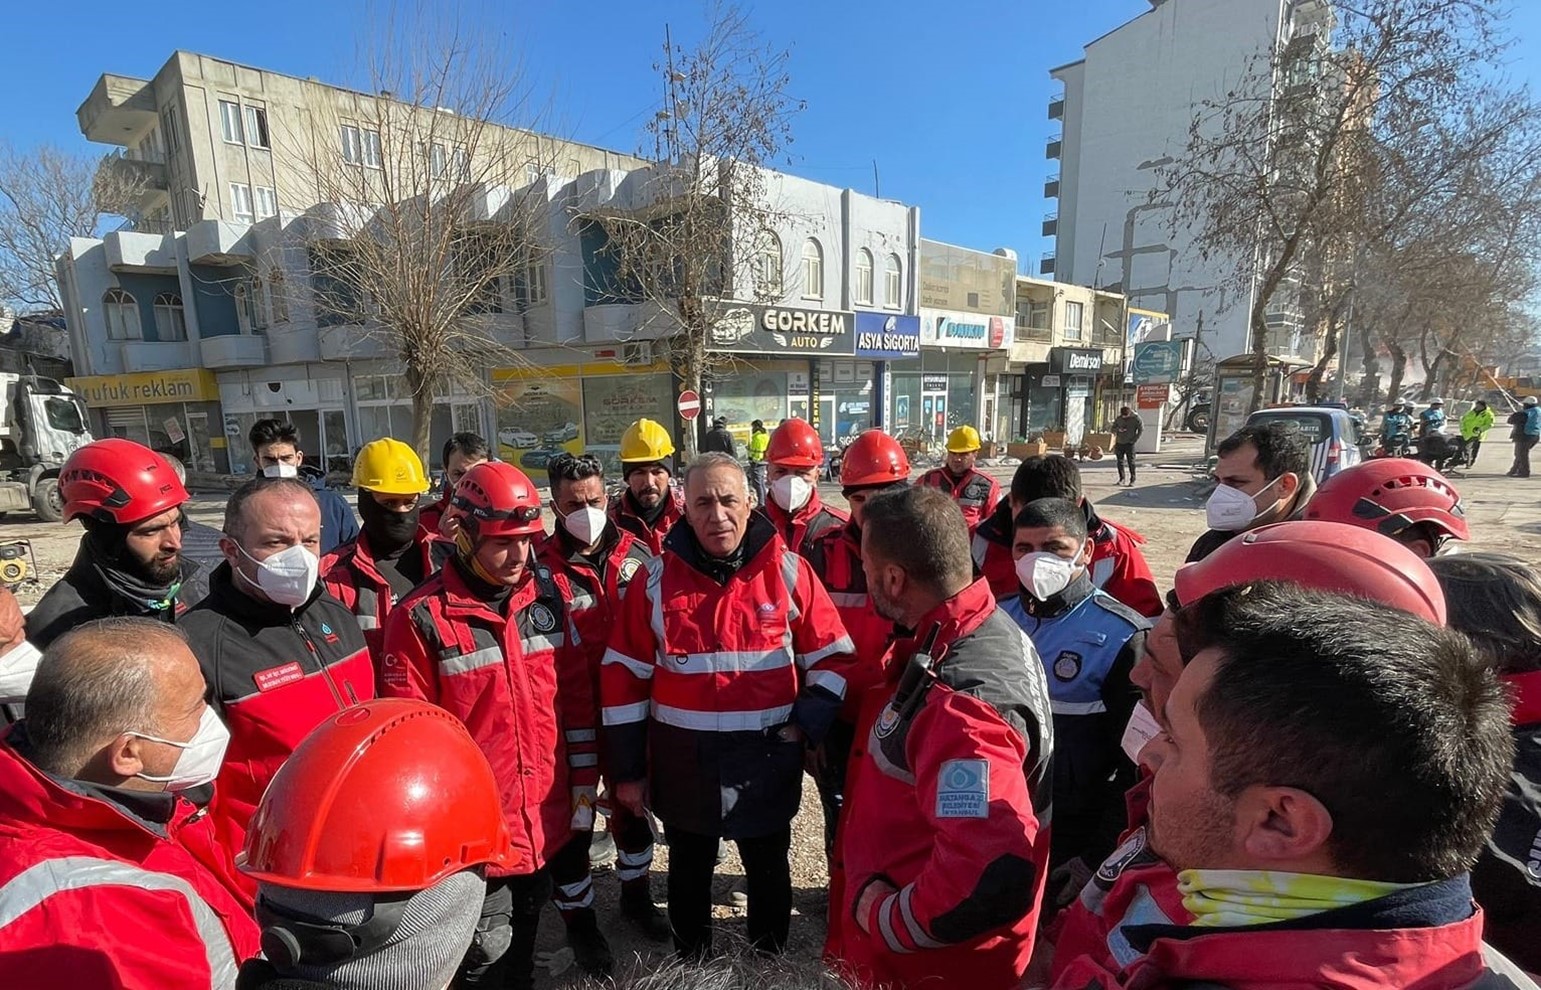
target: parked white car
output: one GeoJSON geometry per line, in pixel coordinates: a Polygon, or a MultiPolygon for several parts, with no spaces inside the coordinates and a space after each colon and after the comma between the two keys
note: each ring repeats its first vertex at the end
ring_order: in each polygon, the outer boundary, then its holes
{"type": "Polygon", "coordinates": [[[526,430],[510,428],[498,431],[498,439],[503,445],[519,449],[535,448],[540,442],[540,438],[535,434],[526,430]]]}

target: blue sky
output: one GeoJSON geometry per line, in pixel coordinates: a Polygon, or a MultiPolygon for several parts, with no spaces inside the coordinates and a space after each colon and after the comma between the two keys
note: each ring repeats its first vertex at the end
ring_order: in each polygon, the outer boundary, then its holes
{"type": "MultiPolygon", "coordinates": [[[[743,0],[768,45],[791,48],[791,92],[808,103],[796,122],[790,172],[871,193],[876,158],[883,196],[920,206],[925,236],[977,248],[1014,247],[1026,266],[1041,252],[1042,180],[1057,164],[1044,160],[1044,140],[1055,128],[1044,112],[1053,86],[1046,69],[1079,58],[1082,45],[1149,8],[1146,0],[743,0]]],[[[76,148],[90,148],[76,128],[74,112],[102,71],[149,77],[177,47],[343,85],[357,82],[358,46],[377,7],[352,0],[276,0],[239,4],[163,0],[152,5],[80,0],[72,3],[12,4],[6,14],[8,86],[0,87],[0,135],[20,144],[49,141],[76,148]]],[[[494,29],[523,58],[528,74],[550,90],[555,128],[567,136],[628,151],[637,151],[660,84],[651,69],[667,22],[686,47],[702,28],[702,0],[591,0],[557,4],[502,0],[494,29]]],[[[1541,2],[1522,0],[1512,26],[1521,41],[1512,55],[1516,75],[1541,79],[1541,2]]]]}

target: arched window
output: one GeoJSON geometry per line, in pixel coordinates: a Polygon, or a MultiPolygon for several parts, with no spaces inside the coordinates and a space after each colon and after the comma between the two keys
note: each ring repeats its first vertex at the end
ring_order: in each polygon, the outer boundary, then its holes
{"type": "Polygon", "coordinates": [[[186,341],[187,332],[182,298],[177,293],[160,293],[154,301],[154,315],[158,341],[186,341]]]}
{"type": "Polygon", "coordinates": [[[769,297],[779,297],[782,292],[782,269],[783,265],[782,246],[780,239],[772,232],[765,232],[766,241],[757,257],[755,276],[757,294],[769,297]]]}
{"type": "Polygon", "coordinates": [[[874,261],[872,254],[867,249],[863,248],[858,251],[855,265],[854,298],[856,304],[872,306],[873,296],[874,261]]]}
{"type": "Polygon", "coordinates": [[[803,299],[822,299],[824,294],[823,281],[823,253],[818,241],[809,237],[803,244],[802,255],[803,299]]]}
{"type": "Polygon", "coordinates": [[[902,309],[904,304],[902,270],[900,259],[896,254],[889,254],[885,264],[885,306],[890,309],[902,309]]]}
{"type": "Polygon", "coordinates": [[[139,313],[136,301],[131,294],[119,288],[114,287],[107,289],[103,296],[104,317],[106,321],[108,339],[113,340],[142,339],[142,333],[139,313]]]}

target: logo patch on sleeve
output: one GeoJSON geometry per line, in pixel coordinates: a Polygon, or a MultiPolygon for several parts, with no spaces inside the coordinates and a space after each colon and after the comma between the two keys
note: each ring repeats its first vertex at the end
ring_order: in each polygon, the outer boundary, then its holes
{"type": "Polygon", "coordinates": [[[989,774],[987,761],[981,759],[950,760],[944,763],[938,777],[935,817],[957,819],[963,818],[982,819],[988,818],[989,792],[989,774]]]}
{"type": "Polygon", "coordinates": [[[292,662],[281,666],[256,672],[253,676],[254,682],[260,692],[266,692],[300,680],[304,680],[304,672],[299,662],[292,662]]]}

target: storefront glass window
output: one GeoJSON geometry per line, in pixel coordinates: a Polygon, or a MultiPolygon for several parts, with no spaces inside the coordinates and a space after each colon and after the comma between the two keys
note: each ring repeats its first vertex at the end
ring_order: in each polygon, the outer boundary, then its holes
{"type": "Polygon", "coordinates": [[[598,456],[605,466],[607,477],[620,478],[619,447],[622,434],[637,418],[646,417],[667,425],[673,422],[672,402],[673,384],[668,374],[624,375],[586,378],[582,381],[584,450],[598,456]]]}
{"type": "Polygon", "coordinates": [[[788,376],[787,372],[765,372],[746,369],[731,378],[717,382],[713,391],[714,416],[727,418],[729,428],[742,440],[747,438],[751,422],[756,419],[762,420],[767,429],[772,429],[789,415],[787,397],[788,376]]]}

